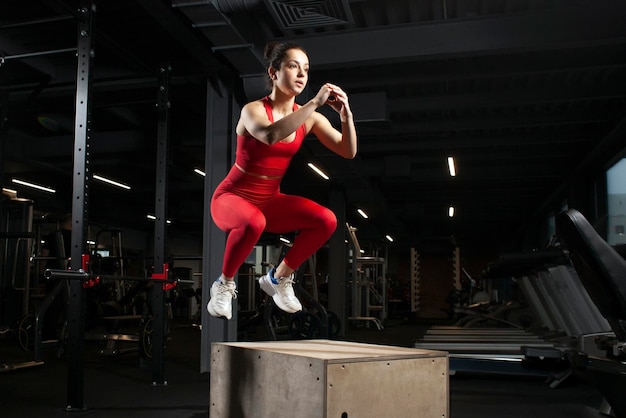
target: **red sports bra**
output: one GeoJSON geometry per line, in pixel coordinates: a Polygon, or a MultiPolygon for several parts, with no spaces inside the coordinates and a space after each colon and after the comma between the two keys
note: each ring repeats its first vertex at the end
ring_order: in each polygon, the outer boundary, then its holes
{"type": "MultiPolygon", "coordinates": [[[[293,157],[299,149],[303,141],[306,134],[306,128],[303,123],[296,131],[295,139],[290,142],[279,142],[272,145],[265,144],[251,136],[237,135],[236,164],[245,172],[253,175],[273,177],[279,177],[283,176],[289,165],[293,157]]],[[[271,103],[268,97],[262,98],[269,121],[274,122],[271,103]]],[[[294,102],[293,111],[298,110],[298,105],[294,102]]]]}

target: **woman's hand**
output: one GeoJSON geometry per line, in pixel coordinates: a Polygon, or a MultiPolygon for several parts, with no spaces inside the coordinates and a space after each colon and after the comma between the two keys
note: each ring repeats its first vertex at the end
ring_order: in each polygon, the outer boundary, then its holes
{"type": "Polygon", "coordinates": [[[333,127],[327,117],[316,111],[313,115],[312,133],[328,148],[339,155],[351,159],[355,157],[357,150],[357,136],[352,113],[348,100],[347,94],[338,86],[330,83],[326,83],[321,87],[319,93],[310,101],[317,104],[316,100],[324,100],[323,104],[327,104],[334,110],[339,113],[341,121],[341,126],[340,131],[333,127]]]}
{"type": "Polygon", "coordinates": [[[316,95],[312,100],[317,108],[318,108],[329,102],[329,98],[334,97],[332,85],[329,83],[325,83],[327,84],[322,85],[320,89],[316,95]]]}
{"type": "Polygon", "coordinates": [[[329,96],[325,102],[339,114],[342,122],[346,122],[348,118],[352,117],[352,113],[349,104],[347,95],[340,87],[333,84],[328,83],[324,86],[327,86],[332,90],[329,96]]]}

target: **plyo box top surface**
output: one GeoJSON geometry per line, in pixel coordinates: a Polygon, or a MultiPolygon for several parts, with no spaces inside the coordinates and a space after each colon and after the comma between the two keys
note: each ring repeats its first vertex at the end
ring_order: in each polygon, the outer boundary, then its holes
{"type": "Polygon", "coordinates": [[[324,360],[330,363],[334,361],[355,361],[415,358],[449,357],[447,352],[439,351],[360,343],[319,339],[321,340],[307,340],[259,342],[233,342],[213,343],[217,346],[222,345],[241,348],[250,349],[324,360]]]}

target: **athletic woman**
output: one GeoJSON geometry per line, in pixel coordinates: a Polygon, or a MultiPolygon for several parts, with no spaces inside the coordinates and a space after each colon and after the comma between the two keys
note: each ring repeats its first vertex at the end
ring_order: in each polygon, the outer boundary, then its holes
{"type": "Polygon", "coordinates": [[[265,54],[271,91],[266,97],[248,103],[243,107],[236,127],[237,145],[235,162],[226,177],[218,186],[212,197],[211,212],[213,220],[219,228],[227,233],[227,238],[221,274],[211,287],[207,309],[211,315],[228,319],[232,318],[232,299],[236,297],[235,275],[258,241],[263,232],[280,233],[299,231],[292,246],[278,266],[259,279],[260,287],[272,297],[279,308],[290,313],[299,312],[302,307],[293,290],[294,271],[326,242],[337,227],[337,219],[331,210],[301,196],[283,194],[280,190],[280,183],[293,157],[308,134],[312,133],[323,145],[344,158],[353,159],[357,151],[357,135],[347,95],[339,86],[329,83],[322,85],[315,97],[301,106],[295,103],[295,97],[304,91],[308,81],[309,61],[306,52],[296,43],[274,43],[266,45],[265,54]],[[316,110],[326,104],[340,114],[341,131],[334,128],[326,117],[316,110]]]}

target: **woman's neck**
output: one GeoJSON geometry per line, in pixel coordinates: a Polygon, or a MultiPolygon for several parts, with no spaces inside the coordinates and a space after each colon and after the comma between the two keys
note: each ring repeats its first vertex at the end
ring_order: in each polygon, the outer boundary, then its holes
{"type": "Polygon", "coordinates": [[[268,97],[274,111],[282,115],[286,115],[292,112],[294,104],[295,98],[292,96],[288,96],[274,90],[268,97]]]}

